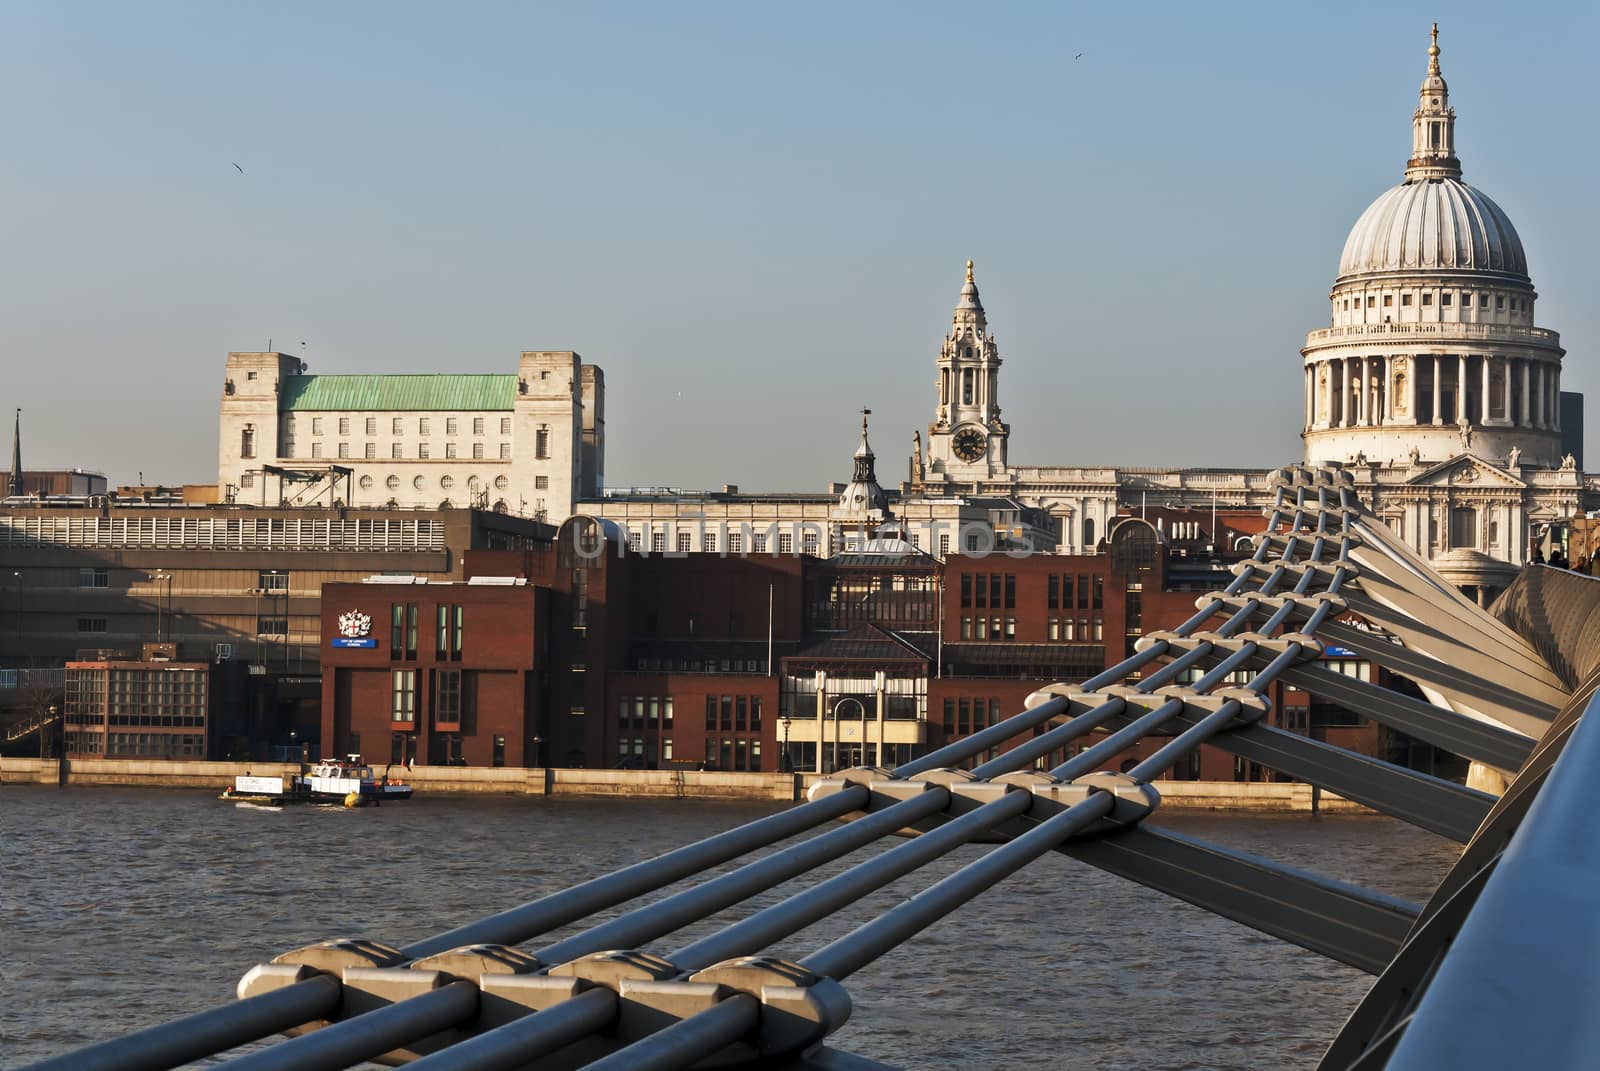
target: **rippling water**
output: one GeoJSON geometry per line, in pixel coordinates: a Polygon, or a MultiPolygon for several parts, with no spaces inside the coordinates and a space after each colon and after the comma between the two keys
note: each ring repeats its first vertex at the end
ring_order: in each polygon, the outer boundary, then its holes
{"type": "MultiPolygon", "coordinates": [[[[679,801],[425,799],[378,809],[255,809],[226,805],[205,794],[169,790],[0,788],[0,1066],[13,1067],[231,999],[235,981],[250,966],[291,948],[333,936],[365,936],[398,946],[779,809],[781,805],[679,801]]],[[[1047,856],[846,982],[856,1011],[834,1041],[842,1048],[906,1067],[997,1067],[1024,1060],[1074,1068],[1311,1068],[1370,981],[1366,976],[1060,856],[1047,856]]],[[[1425,898],[1459,849],[1440,839],[1383,818],[1164,816],[1162,826],[1417,900],[1425,898]]],[[[797,959],[982,853],[967,848],[783,942],[775,951],[797,959]]],[[[668,953],[717,926],[702,923],[651,946],[668,953]]],[[[795,890],[792,883],[755,901],[768,904],[795,890]]]]}

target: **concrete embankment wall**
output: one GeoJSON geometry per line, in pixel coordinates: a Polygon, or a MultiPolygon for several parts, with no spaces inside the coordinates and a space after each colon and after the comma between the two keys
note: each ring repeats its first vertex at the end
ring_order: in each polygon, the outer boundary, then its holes
{"type": "MultiPolygon", "coordinates": [[[[450,767],[419,766],[403,774],[420,795],[468,795],[593,796],[793,801],[802,799],[817,775],[702,771],[664,771],[450,767]]],[[[64,783],[73,786],[122,786],[222,790],[239,775],[290,776],[300,772],[294,764],[147,760],[68,760],[64,780],[57,759],[0,758],[0,785],[64,783]]],[[[1368,809],[1305,784],[1157,781],[1165,809],[1282,813],[1308,812],[1361,813],[1368,809]]]]}

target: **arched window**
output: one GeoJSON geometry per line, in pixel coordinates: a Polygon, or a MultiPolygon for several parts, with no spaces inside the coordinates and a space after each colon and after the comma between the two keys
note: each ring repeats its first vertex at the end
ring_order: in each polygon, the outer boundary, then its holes
{"type": "Polygon", "coordinates": [[[1095,521],[1091,518],[1085,518],[1082,523],[1082,544],[1085,550],[1089,550],[1093,548],[1095,544],[1095,521]]]}

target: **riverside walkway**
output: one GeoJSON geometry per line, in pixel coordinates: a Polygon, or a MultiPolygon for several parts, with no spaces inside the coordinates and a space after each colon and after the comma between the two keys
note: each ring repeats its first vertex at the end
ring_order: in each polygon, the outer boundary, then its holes
{"type": "MultiPolygon", "coordinates": [[[[1321,1061],[1324,1069],[1500,1068],[1514,1062],[1587,1069],[1599,1048],[1591,995],[1600,976],[1600,839],[1585,805],[1600,756],[1600,718],[1585,724],[1600,665],[1600,650],[1584,634],[1600,606],[1600,582],[1558,570],[1528,569],[1490,614],[1444,583],[1362,506],[1343,471],[1292,467],[1275,474],[1276,502],[1254,555],[1179,628],[1145,637],[1132,657],[1087,682],[1042,689],[1018,715],[897,769],[850,769],[814,785],[807,803],[401,948],[368,938],[333,940],[284,953],[244,974],[235,1001],[35,1065],[52,1069],[165,1069],[210,1056],[239,1071],[338,1069],[373,1060],[423,1069],[776,1067],[848,1069],[879,1066],[826,1045],[851,1013],[848,978],[980,895],[1005,896],[1003,878],[1054,850],[1373,975],[1373,985],[1321,1061]],[[1462,844],[1462,855],[1424,905],[1160,829],[1158,778],[1203,743],[1222,748],[1462,844]],[[1472,761],[1478,782],[1509,782],[1498,797],[1267,725],[1268,689],[1277,681],[1305,690],[1472,761]],[[976,860],[818,949],[790,948],[791,936],[956,849],[975,842],[995,845],[976,860]],[[1423,699],[1318,668],[1324,643],[1344,647],[1416,684],[1423,699]],[[1161,745],[1124,774],[1096,771],[1148,735],[1161,745]],[[732,918],[710,935],[674,948],[669,935],[726,910],[732,918]],[[789,881],[797,890],[773,906],[739,915],[736,905],[789,881]],[[1035,761],[1082,737],[1090,746],[1046,773],[1035,761]],[[1028,741],[968,771],[950,768],[1029,732],[1028,741]],[[873,846],[855,865],[823,880],[812,875],[821,865],[873,846]],[[237,1054],[230,1050],[280,1034],[290,1037],[237,1054]],[[705,872],[750,855],[751,861],[710,878],[705,872]],[[559,941],[546,935],[590,922],[559,941]]],[[[983,948],[969,952],[975,1000],[983,1000],[983,948]]],[[[971,1012],[1004,1017],[1002,992],[971,1012]]],[[[1075,926],[1127,926],[1136,919],[1077,919],[1075,926]]]]}

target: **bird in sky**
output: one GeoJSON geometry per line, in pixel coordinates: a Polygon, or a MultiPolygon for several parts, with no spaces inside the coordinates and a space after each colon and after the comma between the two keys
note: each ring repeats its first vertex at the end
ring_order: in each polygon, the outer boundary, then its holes
{"type": "Polygon", "coordinates": [[[234,162],[233,165],[239,173],[244,174],[242,167],[236,162],[234,162]]]}
{"type": "Polygon", "coordinates": [[[1080,51],[1075,55],[1074,59],[1075,61],[1080,59],[1086,54],[1080,51]]]}

